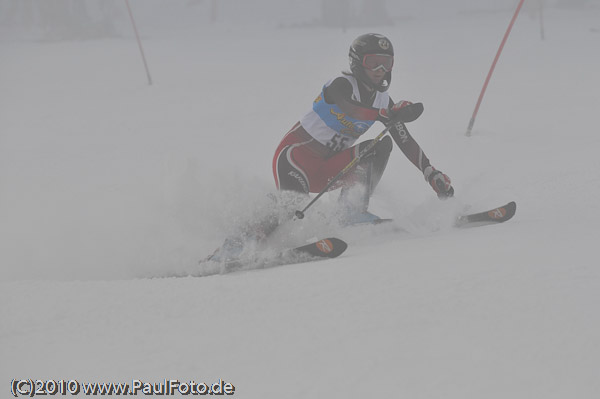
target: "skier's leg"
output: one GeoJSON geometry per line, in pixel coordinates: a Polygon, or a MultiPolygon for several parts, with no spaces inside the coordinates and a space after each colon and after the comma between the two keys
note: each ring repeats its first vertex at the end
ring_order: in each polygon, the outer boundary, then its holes
{"type": "Polygon", "coordinates": [[[212,260],[221,261],[241,256],[247,249],[263,245],[283,221],[290,220],[299,203],[305,199],[310,189],[310,184],[308,174],[301,165],[313,163],[307,158],[311,155],[302,146],[308,141],[299,134],[301,126],[297,123],[279,145],[273,159],[273,172],[278,193],[269,195],[268,201],[259,205],[253,215],[241,225],[237,232],[226,239],[222,247],[213,255],[212,260]]]}
{"type": "MultiPolygon", "coordinates": [[[[389,136],[385,136],[381,141],[377,143],[371,152],[365,156],[361,162],[365,162],[371,165],[371,169],[368,188],[368,194],[371,195],[379,182],[387,165],[393,146],[392,140],[389,136]]],[[[361,143],[360,146],[364,146],[367,144],[361,143]]]]}
{"type": "Polygon", "coordinates": [[[221,263],[251,257],[258,251],[266,245],[267,241],[281,224],[291,219],[294,211],[298,206],[299,197],[304,200],[305,194],[292,191],[281,191],[277,193],[267,195],[267,199],[258,204],[252,213],[244,221],[240,222],[239,226],[232,234],[227,237],[222,245],[212,256],[210,260],[221,263]]]}
{"type": "Polygon", "coordinates": [[[301,134],[304,131],[298,123],[280,144],[275,153],[273,160],[273,172],[275,179],[276,186],[279,191],[277,195],[271,195],[272,199],[276,202],[272,208],[271,214],[266,220],[264,231],[266,237],[274,231],[284,219],[289,220],[292,216],[299,203],[306,199],[310,191],[310,186],[309,173],[305,165],[315,164],[312,153],[305,146],[312,141],[301,134]]]}
{"type": "MultiPolygon", "coordinates": [[[[393,146],[392,141],[387,135],[380,142],[376,144],[372,150],[362,158],[356,168],[345,182],[342,188],[339,199],[341,207],[341,216],[342,222],[350,224],[369,221],[379,218],[368,212],[369,199],[380,180],[386,167],[393,146]]],[[[359,151],[367,145],[369,141],[359,144],[359,151]]]]}

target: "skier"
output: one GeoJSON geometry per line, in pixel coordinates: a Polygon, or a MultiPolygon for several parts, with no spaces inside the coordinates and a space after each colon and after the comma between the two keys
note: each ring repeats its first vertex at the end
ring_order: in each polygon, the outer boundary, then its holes
{"type": "MultiPolygon", "coordinates": [[[[389,39],[380,34],[368,33],[360,36],[353,41],[349,50],[350,70],[328,81],[314,101],[311,109],[286,134],[276,149],[273,160],[273,172],[276,185],[284,200],[277,203],[273,208],[283,208],[285,214],[296,201],[306,199],[309,193],[320,193],[332,178],[345,168],[372,140],[353,145],[377,120],[391,126],[390,134],[405,155],[421,172],[440,198],[453,197],[454,190],[448,176],[433,167],[421,148],[404,127],[402,121],[397,123],[397,117],[406,113],[406,107],[414,107],[410,101],[393,102],[387,92],[390,86],[394,55],[393,47],[389,39]]],[[[339,218],[344,225],[375,222],[380,218],[368,211],[369,199],[383,174],[393,147],[392,139],[385,135],[361,160],[330,189],[341,189],[339,200],[340,207],[339,218]]],[[[241,233],[227,238],[224,243],[209,259],[220,262],[239,256],[248,242],[260,242],[270,235],[279,225],[280,214],[275,211],[257,223],[251,223],[241,228],[241,233]]]]}
{"type": "MultiPolygon", "coordinates": [[[[273,161],[273,172],[278,189],[307,193],[318,193],[372,141],[364,141],[357,145],[353,144],[377,121],[393,125],[390,129],[391,136],[405,155],[424,175],[440,198],[452,197],[454,191],[448,176],[433,167],[419,145],[400,123],[394,123],[394,117],[398,115],[401,109],[412,104],[408,101],[393,102],[387,92],[390,86],[394,61],[393,47],[389,39],[379,34],[370,33],[361,35],[353,41],[349,50],[350,72],[345,72],[326,83],[310,109],[292,128],[285,136],[277,148],[273,161]]],[[[386,135],[358,164],[352,171],[346,174],[334,188],[341,188],[340,201],[343,223],[350,224],[376,221],[379,217],[368,211],[369,198],[382,176],[393,146],[390,138],[386,135]]]]}

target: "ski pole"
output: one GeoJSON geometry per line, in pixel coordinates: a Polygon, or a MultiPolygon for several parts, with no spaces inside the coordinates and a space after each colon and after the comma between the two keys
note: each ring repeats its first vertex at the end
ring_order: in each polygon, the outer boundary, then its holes
{"type": "Polygon", "coordinates": [[[295,217],[299,219],[303,219],[305,211],[309,208],[326,192],[342,177],[358,163],[383,137],[389,130],[393,125],[391,122],[378,136],[374,139],[349,163],[334,177],[330,180],[326,186],[305,206],[303,210],[297,210],[295,213],[295,217]]]}

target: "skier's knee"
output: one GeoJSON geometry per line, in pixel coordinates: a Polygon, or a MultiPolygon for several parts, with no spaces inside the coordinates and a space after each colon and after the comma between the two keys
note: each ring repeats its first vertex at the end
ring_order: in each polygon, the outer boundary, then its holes
{"type": "Polygon", "coordinates": [[[375,147],[376,156],[379,157],[385,157],[385,158],[389,157],[393,147],[392,139],[388,136],[386,136],[381,140],[379,141],[375,147]]]}
{"type": "MultiPolygon", "coordinates": [[[[393,146],[391,138],[389,136],[385,136],[373,146],[373,148],[365,155],[365,159],[368,158],[372,158],[386,160],[389,156],[392,150],[393,146]]],[[[368,141],[361,143],[361,146],[365,146],[372,142],[371,141],[368,141]]]]}
{"type": "Polygon", "coordinates": [[[393,147],[392,139],[388,136],[386,136],[377,143],[374,147],[370,162],[372,162],[373,166],[376,171],[382,172],[386,165],[393,147]]]}

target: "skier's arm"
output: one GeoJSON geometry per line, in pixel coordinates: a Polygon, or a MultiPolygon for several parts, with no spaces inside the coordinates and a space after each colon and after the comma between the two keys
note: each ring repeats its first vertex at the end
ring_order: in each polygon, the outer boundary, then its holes
{"type": "MultiPolygon", "coordinates": [[[[410,134],[402,122],[394,124],[390,129],[390,133],[398,146],[405,155],[423,174],[426,181],[429,182],[434,190],[441,199],[453,196],[454,192],[450,179],[447,175],[436,169],[432,166],[428,158],[414,138],[410,134]]],[[[390,98],[390,110],[394,105],[394,101],[390,98]]]]}
{"type": "MultiPolygon", "coordinates": [[[[370,107],[366,107],[358,101],[352,99],[353,88],[346,78],[338,77],[324,90],[325,101],[330,104],[333,103],[337,104],[343,112],[356,119],[369,120],[378,120],[384,123],[389,123],[389,114],[395,110],[395,108],[400,109],[412,103],[403,100],[396,105],[390,97],[388,109],[378,109],[370,107]]],[[[409,133],[401,121],[390,128],[390,132],[394,140],[405,155],[424,175],[425,179],[429,182],[440,198],[448,197],[453,195],[454,191],[450,183],[450,179],[444,174],[432,167],[428,158],[419,145],[409,133]]]]}
{"type": "Polygon", "coordinates": [[[432,166],[428,158],[419,145],[405,128],[404,124],[400,122],[394,125],[390,130],[392,137],[398,146],[405,155],[423,174],[425,179],[432,187],[440,199],[444,199],[453,196],[454,192],[450,179],[447,175],[436,169],[432,166]]]}
{"type": "Polygon", "coordinates": [[[397,145],[408,159],[423,173],[428,166],[431,166],[430,162],[420,146],[406,129],[403,123],[397,123],[390,129],[390,133],[397,145]]]}
{"type": "Polygon", "coordinates": [[[353,89],[351,83],[346,79],[342,77],[338,77],[325,89],[324,94],[326,102],[330,104],[336,103],[343,112],[352,118],[363,120],[380,120],[379,109],[366,106],[358,101],[352,99],[353,89]]]}
{"type": "MultiPolygon", "coordinates": [[[[352,98],[353,90],[352,86],[348,80],[342,77],[337,77],[324,91],[325,101],[330,104],[335,103],[346,114],[352,118],[363,120],[377,120],[387,125],[401,109],[413,103],[405,100],[395,104],[390,100],[388,108],[376,108],[370,107],[352,98]]],[[[414,118],[419,117],[416,114],[414,118]]]]}
{"type": "MultiPolygon", "coordinates": [[[[424,153],[420,146],[405,127],[403,123],[397,123],[390,128],[390,133],[397,145],[409,160],[423,173],[427,166],[431,166],[428,158],[424,153]]],[[[390,96],[388,109],[391,109],[395,104],[390,96]]]]}

